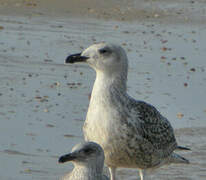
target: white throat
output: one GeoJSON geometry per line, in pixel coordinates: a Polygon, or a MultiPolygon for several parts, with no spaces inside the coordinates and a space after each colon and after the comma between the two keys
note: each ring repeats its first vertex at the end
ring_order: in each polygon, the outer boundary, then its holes
{"type": "Polygon", "coordinates": [[[90,163],[87,166],[83,165],[75,164],[74,163],[75,167],[72,172],[73,175],[75,176],[82,177],[83,180],[102,180],[102,176],[103,166],[98,165],[90,163]]]}
{"type": "Polygon", "coordinates": [[[111,93],[111,91],[118,91],[124,94],[125,92],[126,94],[127,86],[126,88],[127,80],[127,72],[123,73],[118,73],[108,74],[100,71],[96,71],[96,77],[95,82],[93,87],[92,96],[95,96],[100,95],[104,92],[105,93],[111,93]]]}

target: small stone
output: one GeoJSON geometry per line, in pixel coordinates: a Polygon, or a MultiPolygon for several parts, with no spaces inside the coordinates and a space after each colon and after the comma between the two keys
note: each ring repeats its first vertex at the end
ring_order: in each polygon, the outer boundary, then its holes
{"type": "Polygon", "coordinates": [[[75,137],[74,135],[69,134],[65,134],[64,137],[68,138],[75,137]]]}
{"type": "Polygon", "coordinates": [[[44,112],[49,112],[49,110],[48,109],[44,109],[44,112]]]}
{"type": "Polygon", "coordinates": [[[167,58],[165,56],[161,56],[161,59],[164,60],[167,58]]]}
{"type": "Polygon", "coordinates": [[[184,117],[184,114],[180,113],[178,113],[177,115],[177,119],[178,118],[180,119],[184,117]]]}
{"type": "Polygon", "coordinates": [[[52,128],[55,127],[55,126],[51,124],[47,124],[46,127],[52,128]]]}
{"type": "Polygon", "coordinates": [[[195,68],[191,68],[190,71],[195,72],[197,70],[195,68]]]}
{"type": "Polygon", "coordinates": [[[60,86],[60,83],[59,82],[55,82],[54,85],[56,86],[60,86]]]}
{"type": "Polygon", "coordinates": [[[157,18],[160,16],[159,14],[155,14],[154,17],[157,18]]]}
{"type": "Polygon", "coordinates": [[[169,49],[166,47],[162,47],[161,50],[163,51],[167,51],[169,49]]]}

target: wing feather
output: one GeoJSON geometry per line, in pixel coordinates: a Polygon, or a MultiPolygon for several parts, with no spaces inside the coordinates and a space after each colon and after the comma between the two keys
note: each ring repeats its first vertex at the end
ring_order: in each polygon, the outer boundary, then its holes
{"type": "Polygon", "coordinates": [[[174,135],[174,131],[170,123],[165,117],[161,115],[157,109],[153,106],[143,101],[139,101],[133,100],[132,110],[136,115],[135,117],[139,124],[139,126],[138,130],[141,136],[146,140],[151,143],[155,151],[160,152],[161,152],[163,157],[167,157],[169,155],[176,149],[177,145],[177,143],[174,135]]]}

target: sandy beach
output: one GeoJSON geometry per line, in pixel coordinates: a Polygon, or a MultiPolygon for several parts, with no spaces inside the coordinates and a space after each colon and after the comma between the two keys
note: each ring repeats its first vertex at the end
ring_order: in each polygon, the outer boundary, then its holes
{"type": "Polygon", "coordinates": [[[153,20],[160,22],[171,24],[172,23],[180,23],[205,24],[205,0],[187,1],[189,0],[176,0],[172,1],[168,0],[120,0],[109,0],[105,2],[97,0],[59,0],[61,1],[53,0],[1,0],[0,5],[0,10],[1,14],[12,15],[35,16],[40,15],[38,16],[67,17],[92,18],[108,20],[129,21],[137,21],[135,22],[153,20]]]}
{"type": "MultiPolygon", "coordinates": [[[[110,0],[105,2],[96,0],[60,0],[0,0],[0,120],[1,124],[0,129],[0,180],[57,180],[65,173],[73,169],[71,164],[58,165],[58,157],[70,151],[75,144],[83,140],[81,129],[85,118],[89,101],[88,97],[91,91],[95,75],[94,71],[85,65],[79,64],[64,66],[64,61],[68,54],[77,53],[94,43],[104,41],[121,44],[128,54],[129,62],[128,90],[130,95],[138,99],[146,101],[156,106],[161,113],[168,118],[174,128],[178,143],[191,148],[190,152],[178,152],[191,161],[191,165],[174,165],[163,167],[153,173],[153,179],[164,180],[206,180],[206,105],[205,101],[206,83],[206,63],[205,59],[206,51],[206,0],[191,1],[183,0],[178,1],[160,0],[117,0],[110,0]]],[[[118,176],[119,180],[127,179],[134,180],[138,178],[137,169],[118,169],[118,176]]]]}

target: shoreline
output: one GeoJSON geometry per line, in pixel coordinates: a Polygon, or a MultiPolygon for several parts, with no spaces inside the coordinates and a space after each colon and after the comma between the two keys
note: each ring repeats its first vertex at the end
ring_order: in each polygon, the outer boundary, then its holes
{"type": "Polygon", "coordinates": [[[54,0],[29,0],[25,1],[21,0],[2,0],[0,3],[0,14],[5,15],[11,15],[16,16],[20,15],[29,17],[36,16],[61,17],[68,17],[84,19],[90,18],[100,20],[108,20],[128,22],[158,22],[164,24],[195,24],[199,25],[206,24],[205,18],[206,14],[204,6],[206,6],[206,2],[200,0],[187,2],[187,0],[175,1],[171,2],[168,0],[163,1],[161,0],[146,0],[148,1],[141,0],[137,2],[136,0],[127,1],[121,0],[111,0],[106,3],[95,0],[61,0],[61,2],[54,0]]]}

